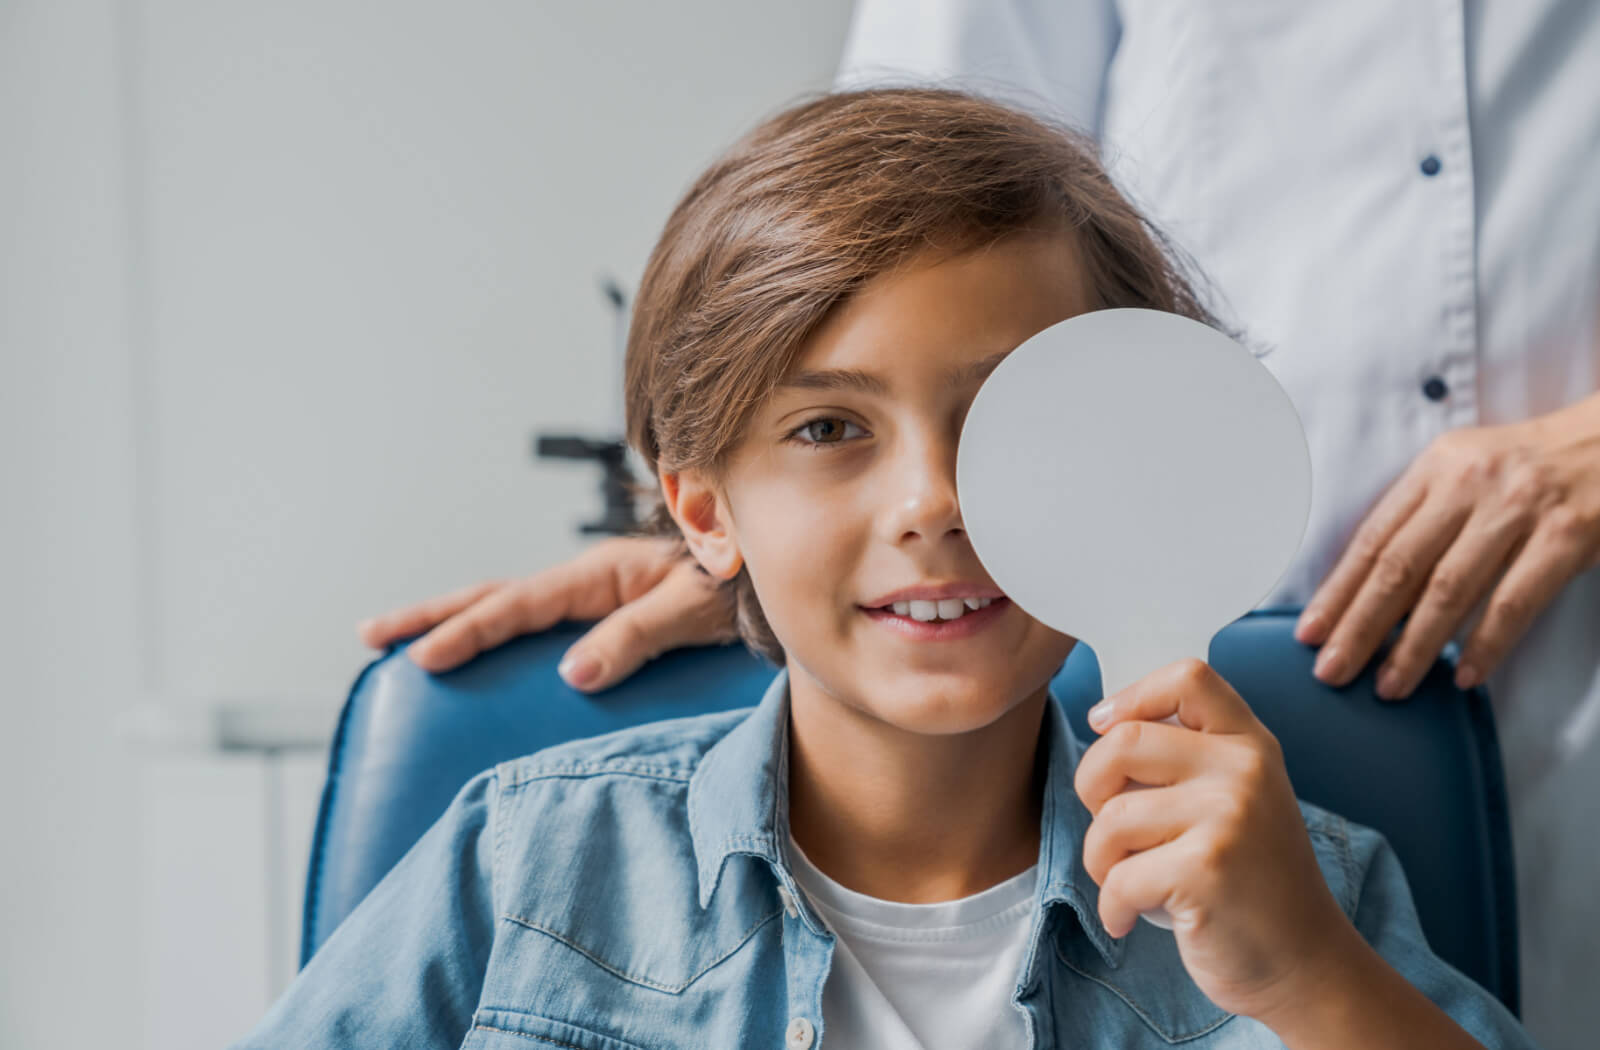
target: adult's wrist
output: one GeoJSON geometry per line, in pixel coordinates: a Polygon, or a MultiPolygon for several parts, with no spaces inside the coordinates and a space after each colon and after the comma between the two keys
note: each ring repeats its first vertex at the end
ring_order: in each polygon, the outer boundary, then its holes
{"type": "Polygon", "coordinates": [[[1545,414],[1528,418],[1520,423],[1534,443],[1554,452],[1565,452],[1577,449],[1593,450],[1600,449],[1600,390],[1569,404],[1545,414]]]}

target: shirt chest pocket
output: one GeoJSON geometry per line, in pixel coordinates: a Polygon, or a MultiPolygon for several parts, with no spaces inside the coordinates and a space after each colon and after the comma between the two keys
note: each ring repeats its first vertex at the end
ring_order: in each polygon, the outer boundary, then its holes
{"type": "MultiPolygon", "coordinates": [[[[737,1046],[763,1004],[782,1010],[784,965],[780,909],[747,918],[734,932],[678,922],[635,923],[593,922],[569,930],[503,915],[499,923],[474,1025],[463,1047],[534,1050],[695,1050],[707,1046],[737,1046]]],[[[781,1025],[763,1020],[760,1028],[781,1025]]]]}
{"type": "Polygon", "coordinates": [[[1103,1024],[1140,1036],[1136,1045],[1182,1044],[1208,1050],[1251,1050],[1282,1045],[1274,1036],[1262,1043],[1259,1033],[1270,1031],[1218,1008],[1194,985],[1183,965],[1172,933],[1141,922],[1124,940],[1120,965],[1113,967],[1105,962],[1082,933],[1056,938],[1053,951],[1070,981],[1059,1000],[1097,1018],[1096,1027],[1103,1024]],[[1159,1037],[1159,1043],[1149,1038],[1151,1034],[1159,1037]]]}
{"type": "Polygon", "coordinates": [[[585,924],[558,923],[514,915],[501,915],[491,968],[503,982],[520,976],[534,976],[540,986],[553,982],[568,987],[599,985],[614,993],[617,983],[674,996],[687,992],[708,973],[745,951],[764,932],[779,930],[780,907],[768,911],[739,915],[732,921],[707,921],[689,925],[640,919],[624,923],[610,921],[585,924]]]}
{"type": "Polygon", "coordinates": [[[475,1013],[472,1026],[461,1045],[461,1050],[652,1050],[633,1043],[568,1023],[533,1014],[507,1010],[481,1009],[475,1013]]]}

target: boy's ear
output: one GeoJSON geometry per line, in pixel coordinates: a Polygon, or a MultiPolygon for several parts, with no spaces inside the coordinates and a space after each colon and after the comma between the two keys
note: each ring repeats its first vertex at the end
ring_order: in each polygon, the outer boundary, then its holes
{"type": "Polygon", "coordinates": [[[730,528],[731,518],[721,494],[699,473],[692,471],[669,473],[659,472],[660,487],[668,510],[684,537],[690,550],[702,566],[714,577],[727,581],[737,575],[743,564],[742,555],[730,528]]]}

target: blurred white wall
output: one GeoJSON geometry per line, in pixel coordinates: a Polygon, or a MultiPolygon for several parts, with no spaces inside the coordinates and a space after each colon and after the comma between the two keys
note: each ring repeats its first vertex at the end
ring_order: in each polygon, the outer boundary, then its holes
{"type": "MultiPolygon", "coordinates": [[[[260,879],[261,858],[197,828],[195,857],[178,856],[189,820],[236,821],[257,847],[264,773],[244,759],[161,751],[130,732],[154,713],[200,720],[220,702],[292,706],[331,714],[368,654],[353,635],[357,618],[481,578],[529,571],[578,550],[573,524],[598,510],[593,468],[531,460],[533,430],[615,426],[611,317],[596,289],[596,273],[610,269],[632,288],[669,207],[698,169],[740,132],[799,93],[828,87],[848,19],[848,0],[801,4],[731,0],[612,4],[501,2],[410,3],[0,0],[0,700],[0,778],[5,820],[0,885],[0,1047],[169,1046],[173,1001],[151,1007],[149,991],[193,943],[196,963],[220,974],[249,971],[215,953],[259,948],[171,923],[187,895],[215,891],[212,910],[251,888],[205,866],[230,851],[260,879]]],[[[215,993],[242,1010],[266,993],[259,972],[215,993]]],[[[197,988],[194,1034],[212,1038],[197,988]]]]}

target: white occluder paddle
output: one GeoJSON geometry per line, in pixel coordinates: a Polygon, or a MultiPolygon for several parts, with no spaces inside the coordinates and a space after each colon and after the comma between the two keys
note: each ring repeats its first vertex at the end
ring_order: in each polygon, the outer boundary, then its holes
{"type": "MultiPolygon", "coordinates": [[[[1193,319],[1150,309],[1109,309],[1076,316],[1044,330],[1017,347],[984,382],[968,413],[958,447],[957,484],[964,527],[980,561],[1006,595],[1032,617],[1091,646],[1099,660],[1104,697],[1113,695],[1151,672],[1184,658],[1206,659],[1215,633],[1253,608],[1279,581],[1299,548],[1309,516],[1312,474],[1306,438],[1294,405],[1268,369],[1234,339],[1193,319]]],[[[1144,918],[1170,929],[1164,910],[1144,918]]]]}

